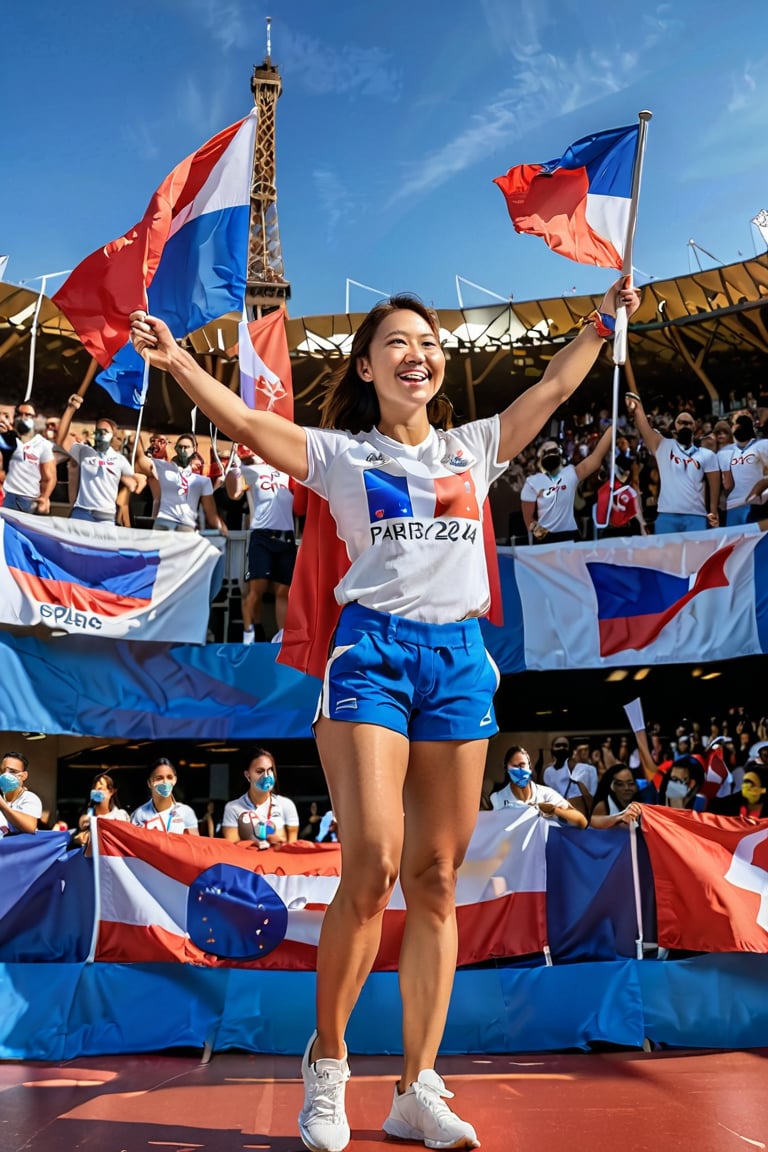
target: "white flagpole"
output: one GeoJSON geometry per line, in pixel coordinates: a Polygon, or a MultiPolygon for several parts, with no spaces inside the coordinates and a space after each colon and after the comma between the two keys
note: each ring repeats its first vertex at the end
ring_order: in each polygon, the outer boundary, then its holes
{"type": "Polygon", "coordinates": [[[143,371],[141,395],[139,409],[131,459],[131,468],[135,472],[135,463],[144,410],[148,391],[150,362],[148,356],[143,357],[143,371]]]}
{"type": "MultiPolygon", "coordinates": [[[[639,129],[637,150],[633,172],[633,178],[629,212],[623,257],[622,274],[631,281],[633,266],[633,247],[636,224],[648,123],[652,118],[652,112],[645,110],[639,113],[639,129]]],[[[628,322],[625,307],[619,306],[617,310],[613,360],[615,365],[623,365],[626,359],[628,322]]]]}
{"type": "MultiPolygon", "coordinates": [[[[620,367],[626,363],[628,331],[628,320],[625,306],[619,304],[617,308],[613,346],[613,358],[612,423],[611,459],[609,473],[609,494],[606,515],[606,522],[602,524],[595,520],[595,528],[608,528],[613,505],[615,474],[616,443],[619,399],[620,367]]],[[[652,113],[646,109],[639,113],[639,128],[637,150],[634,164],[629,214],[626,233],[621,274],[632,282],[633,260],[633,246],[648,122],[652,119],[652,113]]]]}
{"type": "Polygon", "coordinates": [[[69,270],[47,274],[33,279],[42,281],[36,303],[31,326],[31,336],[27,386],[23,402],[28,402],[31,397],[34,377],[35,357],[38,327],[38,321],[42,303],[46,289],[48,280],[56,277],[69,275],[69,270]]]}
{"type": "Polygon", "coordinates": [[[642,903],[637,842],[637,831],[638,823],[636,819],[630,823],[629,829],[633,884],[636,919],[636,959],[640,960],[644,959],[644,930],[642,910],[642,903]]]}
{"type": "Polygon", "coordinates": [[[97,948],[101,913],[100,850],[98,828],[98,818],[91,812],[89,819],[89,842],[91,850],[93,865],[94,897],[94,918],[90,945],[86,963],[94,963],[97,948]]]}

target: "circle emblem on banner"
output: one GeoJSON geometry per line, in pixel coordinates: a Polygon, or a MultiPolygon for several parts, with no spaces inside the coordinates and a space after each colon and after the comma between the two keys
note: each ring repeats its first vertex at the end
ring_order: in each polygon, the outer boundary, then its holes
{"type": "Polygon", "coordinates": [[[190,886],[187,904],[187,928],[191,941],[203,951],[224,959],[257,959],[275,949],[284,938],[287,926],[288,912],[286,905],[261,875],[229,864],[217,864],[203,871],[190,886]]]}

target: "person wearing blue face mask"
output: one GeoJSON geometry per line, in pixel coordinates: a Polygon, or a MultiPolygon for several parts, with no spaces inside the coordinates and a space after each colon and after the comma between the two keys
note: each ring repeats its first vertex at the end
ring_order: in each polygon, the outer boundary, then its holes
{"type": "Polygon", "coordinates": [[[161,757],[152,764],[148,778],[151,797],[149,801],[135,810],[131,816],[131,823],[148,829],[180,834],[199,835],[197,816],[191,807],[176,800],[174,796],[174,788],[177,782],[176,772],[172,763],[165,757],[161,757]]]}
{"type": "Polygon", "coordinates": [[[112,777],[104,772],[100,772],[93,778],[87,804],[78,821],[78,829],[72,837],[72,843],[84,846],[88,843],[90,836],[90,816],[96,816],[102,818],[128,822],[130,817],[127,811],[119,806],[116,786],[112,777]]]}
{"type": "Polygon", "coordinates": [[[504,762],[508,782],[505,787],[490,796],[491,807],[495,810],[511,807],[529,806],[538,808],[539,812],[547,818],[561,820],[576,827],[583,828],[587,826],[586,817],[578,811],[556,790],[533,781],[530,757],[527,751],[520,746],[515,745],[506,751],[504,762]]]}
{"type": "Polygon", "coordinates": [[[262,849],[297,840],[299,819],[295,804],[289,798],[276,794],[277,781],[275,759],[267,749],[257,748],[250,753],[244,774],[249,790],[237,799],[229,802],[225,807],[222,822],[222,836],[230,841],[256,840],[262,849]]]}
{"type": "Polygon", "coordinates": [[[28,776],[28,759],[20,752],[9,752],[4,754],[0,763],[0,837],[10,834],[36,832],[42,812],[42,801],[38,796],[26,788],[25,783],[28,776]]]}

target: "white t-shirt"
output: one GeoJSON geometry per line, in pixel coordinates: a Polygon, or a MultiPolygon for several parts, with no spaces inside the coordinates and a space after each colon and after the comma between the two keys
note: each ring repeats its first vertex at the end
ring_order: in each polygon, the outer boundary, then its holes
{"type": "Polygon", "coordinates": [[[41,481],[40,465],[53,459],[53,451],[51,443],[39,434],[35,434],[29,441],[24,442],[19,438],[9,461],[4,488],[7,492],[30,498],[40,497],[41,481]]]}
{"type": "Polygon", "coordinates": [[[584,784],[591,796],[597,791],[598,779],[596,768],[592,764],[578,763],[571,770],[567,763],[558,769],[553,763],[545,769],[543,776],[544,783],[560,794],[563,798],[574,797],[581,797],[581,792],[575,781],[579,780],[584,784]]]}
{"type": "Polygon", "coordinates": [[[240,815],[246,812],[255,823],[265,822],[273,824],[277,833],[287,827],[299,827],[298,811],[293,801],[286,797],[270,794],[261,803],[254,805],[247,792],[237,799],[229,802],[225,805],[221,827],[237,828],[240,815]]]}
{"type": "Polygon", "coordinates": [[[663,437],[655,453],[660,482],[658,511],[662,513],[706,516],[708,509],[706,474],[720,471],[720,464],[716,454],[708,449],[700,447],[682,448],[675,439],[663,437]]]}
{"type": "Polygon", "coordinates": [[[198,525],[197,512],[202,497],[214,494],[210,478],[193,472],[189,467],[182,469],[172,462],[152,460],[153,469],[160,486],[160,499],[156,518],[196,529],[198,525]]]}
{"type": "Polygon", "coordinates": [[[730,471],[734,482],[733,489],[726,495],[726,509],[732,509],[743,506],[753,486],[768,473],[768,439],[754,439],[745,445],[731,444],[718,451],[718,461],[721,471],[725,473],[730,471]]]}
{"type": "Polygon", "coordinates": [[[490,801],[492,809],[496,810],[508,807],[517,807],[536,806],[542,803],[549,803],[561,808],[566,807],[571,808],[572,806],[558,791],[545,785],[541,785],[532,780],[530,781],[531,792],[530,799],[522,800],[515,796],[509,783],[503,789],[491,794],[490,801]]]}
{"type": "Polygon", "coordinates": [[[198,818],[190,806],[180,803],[175,803],[169,808],[160,812],[155,807],[153,801],[149,801],[135,810],[131,816],[131,823],[152,830],[181,834],[187,829],[198,829],[198,818]]]}
{"type": "Polygon", "coordinates": [[[536,502],[536,518],[539,524],[550,532],[575,532],[577,527],[574,511],[574,500],[579,482],[575,467],[567,464],[556,477],[540,472],[526,478],[521,494],[521,501],[536,502]]]}
{"type": "Polygon", "coordinates": [[[371,609],[429,623],[453,622],[486,613],[490,598],[483,541],[482,512],[490,483],[504,472],[508,462],[497,463],[500,429],[497,416],[444,432],[433,429],[419,446],[403,445],[374,430],[354,436],[343,431],[307,429],[308,477],[305,484],[327,500],[352,565],[334,591],[339,604],[357,601],[371,609]]]}
{"type": "MultiPolygon", "coordinates": [[[[8,806],[15,811],[21,812],[35,817],[39,820],[42,814],[42,801],[37,795],[25,788],[14,801],[8,801],[8,806]]],[[[19,833],[19,829],[14,825],[9,823],[4,813],[0,813],[0,836],[19,833]]]]}
{"type": "Polygon", "coordinates": [[[247,496],[250,512],[249,528],[279,531],[294,531],[293,510],[293,494],[289,487],[289,478],[287,474],[271,467],[263,462],[258,462],[253,464],[244,464],[241,469],[244,482],[247,486],[247,496]]]}
{"type": "Polygon", "coordinates": [[[80,468],[79,485],[74,507],[107,513],[114,513],[121,476],[127,476],[133,473],[128,459],[110,447],[103,453],[85,443],[73,443],[68,450],[70,455],[78,464],[80,468]]]}

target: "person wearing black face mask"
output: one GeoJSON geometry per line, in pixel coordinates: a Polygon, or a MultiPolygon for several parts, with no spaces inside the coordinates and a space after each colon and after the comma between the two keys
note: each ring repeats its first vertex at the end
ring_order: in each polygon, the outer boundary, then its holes
{"type": "Polygon", "coordinates": [[[213,486],[210,478],[194,471],[190,465],[192,458],[196,453],[197,442],[193,434],[185,433],[177,438],[173,460],[169,461],[147,455],[141,437],[137,439],[136,471],[146,476],[157,505],[154,524],[156,530],[189,532],[198,531],[201,511],[206,526],[227,536],[227,530],[219,518],[213,495],[213,486]]]}
{"type": "Polygon", "coordinates": [[[111,447],[118,426],[109,418],[101,417],[96,421],[93,446],[70,437],[71,421],[83,402],[82,396],[73,393],[69,398],[58,427],[58,446],[67,452],[79,467],[77,492],[70,518],[95,522],[114,523],[119,489],[122,485],[130,492],[136,491],[139,483],[127,458],[111,447]]]}
{"type": "Polygon", "coordinates": [[[574,501],[579,484],[598,470],[610,447],[613,429],[609,426],[604,432],[593,451],[576,465],[565,464],[558,443],[551,440],[545,441],[538,450],[539,472],[527,478],[521,492],[521,510],[532,544],[554,543],[577,540],[578,536],[574,507],[574,501]]]}
{"type": "Polygon", "coordinates": [[[5,510],[41,514],[50,514],[50,499],[56,483],[56,468],[52,446],[46,438],[35,431],[36,408],[30,401],[23,401],[16,406],[12,431],[5,432],[0,439],[0,449],[2,453],[2,465],[0,469],[0,483],[3,487],[4,497],[3,506],[5,510]]]}
{"type": "Polygon", "coordinates": [[[756,437],[753,416],[747,412],[740,412],[732,418],[732,430],[734,443],[721,451],[718,455],[722,472],[723,486],[727,494],[726,521],[727,526],[743,524],[766,518],[766,510],[763,506],[768,488],[766,477],[768,470],[768,440],[756,437]]]}
{"type": "Polygon", "coordinates": [[[673,438],[665,437],[651,426],[639,395],[627,392],[626,400],[628,413],[633,420],[646,447],[655,457],[660,480],[657,517],[655,523],[655,535],[693,531],[702,531],[719,525],[720,465],[715,453],[694,443],[695,419],[689,411],[680,411],[674,423],[673,438]]]}

